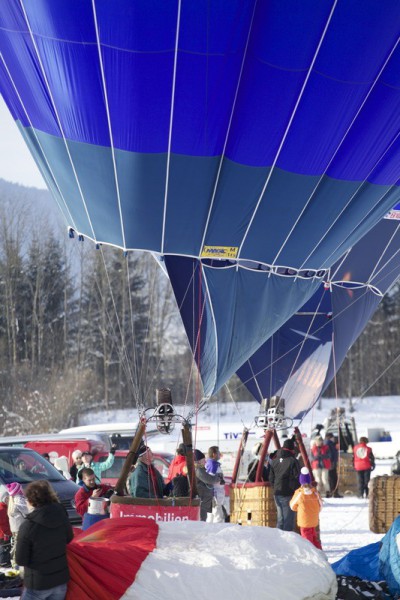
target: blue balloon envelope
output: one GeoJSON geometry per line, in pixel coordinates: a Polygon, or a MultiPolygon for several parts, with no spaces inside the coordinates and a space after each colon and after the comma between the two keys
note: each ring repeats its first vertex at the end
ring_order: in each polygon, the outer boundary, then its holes
{"type": "Polygon", "coordinates": [[[286,414],[292,418],[301,419],[312,407],[327,388],[345,359],[347,352],[365,328],[384,295],[400,276],[400,220],[384,219],[353,247],[342,260],[332,267],[329,285],[322,285],[310,300],[273,335],[236,373],[257,400],[277,395],[284,397],[286,414]]]}

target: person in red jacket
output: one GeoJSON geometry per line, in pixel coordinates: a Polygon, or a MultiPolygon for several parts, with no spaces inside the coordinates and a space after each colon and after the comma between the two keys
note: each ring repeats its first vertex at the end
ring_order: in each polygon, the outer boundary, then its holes
{"type": "Polygon", "coordinates": [[[369,440],[365,437],[360,437],[359,442],[353,449],[353,461],[354,467],[357,472],[358,479],[359,495],[360,499],[364,497],[368,498],[368,486],[370,479],[371,472],[375,467],[375,458],[371,448],[367,445],[369,440]]]}
{"type": "Polygon", "coordinates": [[[185,444],[181,443],[178,447],[176,451],[176,455],[171,462],[169,467],[168,474],[166,479],[166,483],[170,483],[176,476],[181,475],[187,475],[186,453],[186,449],[185,444]]]}
{"type": "Polygon", "coordinates": [[[330,451],[329,446],[325,444],[321,436],[317,436],[315,439],[315,443],[310,450],[313,458],[311,465],[314,478],[318,486],[318,490],[321,495],[330,496],[329,475],[329,469],[331,468],[330,451]]]}
{"type": "Polygon", "coordinates": [[[78,491],[75,496],[76,511],[83,517],[88,512],[89,500],[92,497],[104,497],[112,488],[111,486],[104,484],[96,484],[96,477],[94,471],[90,468],[85,468],[81,470],[83,484],[78,491]]]}

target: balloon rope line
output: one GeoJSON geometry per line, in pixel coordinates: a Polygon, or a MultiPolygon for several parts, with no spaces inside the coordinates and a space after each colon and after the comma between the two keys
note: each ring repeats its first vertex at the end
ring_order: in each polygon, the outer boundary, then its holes
{"type": "Polygon", "coordinates": [[[49,83],[38,49],[31,27],[23,2],[23,0],[19,0],[26,24],[28,28],[29,34],[31,40],[37,57],[41,72],[42,77],[47,89],[48,93],[60,131],[71,166],[77,185],[79,192],[86,214],[90,227],[92,231],[93,239],[96,240],[96,236],[83,193],[72,157],[70,151],[62,124],[49,83]]]}
{"type": "MultiPolygon", "coordinates": [[[[150,327],[153,311],[155,292],[157,276],[157,271],[155,268],[153,274],[151,281],[149,289],[149,305],[148,310],[146,327],[145,334],[145,339],[147,340],[149,336],[150,327]]],[[[148,381],[150,364],[151,352],[150,346],[150,342],[146,343],[143,354],[142,362],[139,375],[139,389],[141,389],[143,384],[143,376],[146,383],[148,381]]],[[[149,394],[150,387],[148,385],[147,391],[149,394]]],[[[147,393],[146,396],[147,399],[147,393]]]]}
{"type": "Polygon", "coordinates": [[[338,437],[338,458],[336,470],[337,474],[335,489],[329,491],[333,494],[338,490],[341,478],[341,473],[340,469],[342,460],[340,452],[341,448],[340,422],[339,413],[339,402],[338,398],[337,377],[336,361],[336,357],[335,336],[333,331],[332,334],[332,353],[334,376],[334,384],[336,407],[336,414],[338,437]]]}
{"type": "Polygon", "coordinates": [[[273,377],[275,374],[273,371],[272,364],[274,353],[274,341],[275,339],[274,334],[271,336],[270,349],[270,362],[271,366],[270,375],[270,391],[270,397],[272,397],[272,387],[273,377]]]}
{"type": "MultiPolygon", "coordinates": [[[[120,359],[123,368],[128,381],[130,381],[132,388],[137,407],[139,408],[139,399],[136,390],[132,374],[130,368],[130,363],[126,352],[126,348],[119,349],[117,345],[115,347],[120,359]]],[[[117,332],[111,318],[109,311],[106,306],[105,301],[105,295],[103,294],[99,283],[96,276],[96,285],[99,295],[102,300],[103,305],[109,326],[113,334],[114,339],[118,338],[117,332]]]]}
{"type": "Polygon", "coordinates": [[[203,236],[201,242],[198,254],[201,255],[209,225],[218,187],[227,145],[229,138],[232,122],[236,107],[237,100],[241,82],[250,39],[253,26],[255,12],[258,0],[254,0],[253,10],[248,32],[240,69],[231,111],[229,121],[227,127],[224,143],[215,179],[214,185],[207,217],[204,228],[203,236]]]}
{"type": "MultiPolygon", "coordinates": [[[[136,338],[134,318],[131,286],[130,273],[129,254],[126,258],[126,272],[127,276],[126,278],[128,291],[128,295],[130,316],[130,324],[132,339],[132,359],[134,370],[134,375],[137,382],[139,369],[138,360],[138,354],[136,348],[136,338]]],[[[139,389],[138,394],[139,396],[139,389]]]]}
{"type": "MultiPolygon", "coordinates": [[[[327,235],[347,209],[351,203],[362,190],[367,179],[373,172],[400,136],[400,131],[381,156],[376,162],[374,166],[364,179],[338,215],[331,224],[307,257],[303,262],[300,268],[303,268],[306,262],[320,245],[327,235]]],[[[346,238],[339,243],[325,260],[325,264],[329,262],[331,258],[341,247],[345,245],[347,241],[357,229],[362,224],[378,205],[384,201],[385,197],[389,197],[393,190],[396,190],[400,180],[399,178],[394,184],[390,186],[369,211],[364,216],[361,221],[356,224],[346,238]]],[[[346,250],[347,246],[343,249],[346,250]]]]}
{"type": "MultiPolygon", "coordinates": [[[[99,296],[102,301],[108,325],[113,335],[114,339],[118,337],[109,312],[106,305],[105,301],[105,297],[103,293],[96,273],[94,273],[95,283],[99,296]]],[[[116,350],[120,360],[123,369],[128,381],[131,380],[131,374],[129,368],[129,363],[121,350],[116,345],[116,350]]],[[[133,381],[131,381],[133,392],[135,398],[135,387],[133,381]]],[[[79,255],[82,263],[82,249],[79,255]]],[[[136,404],[138,401],[136,396],[136,398],[136,404]]]]}
{"type": "MultiPolygon", "coordinates": [[[[317,315],[319,312],[321,304],[325,296],[326,290],[324,289],[316,309],[314,312],[305,336],[304,336],[294,362],[293,363],[289,376],[284,384],[281,395],[284,399],[285,392],[287,385],[291,378],[295,369],[301,353],[303,349],[306,342],[310,335],[310,331],[312,327],[317,315]]],[[[280,404],[281,400],[280,398],[279,402],[280,404]]]]}
{"type": "MultiPolygon", "coordinates": [[[[192,433],[192,446],[193,452],[196,448],[197,440],[198,414],[200,398],[200,384],[201,362],[201,330],[205,304],[205,295],[203,301],[202,296],[202,286],[203,282],[202,279],[203,273],[201,260],[199,261],[198,280],[198,297],[197,301],[198,305],[198,327],[196,344],[197,348],[197,371],[195,391],[195,412],[194,437],[192,433]]],[[[189,483],[192,490],[195,476],[195,470],[193,467],[192,474],[192,479],[189,483]]],[[[192,503],[193,495],[190,493],[190,507],[192,503]]],[[[193,356],[195,356],[194,352],[193,356]]]]}
{"type": "MultiPolygon", "coordinates": [[[[289,350],[265,367],[259,370],[256,374],[257,376],[264,372],[283,359],[300,346],[302,342],[301,341],[289,350]]],[[[333,322],[353,306],[353,305],[364,297],[368,291],[368,286],[365,286],[366,288],[363,294],[359,296],[347,306],[340,311],[335,315],[332,316],[329,322],[333,322]]],[[[316,335],[325,328],[328,324],[328,322],[312,332],[312,335],[316,335]]],[[[252,379],[250,378],[244,382],[241,382],[233,391],[235,392],[252,379]]],[[[392,272],[396,270],[394,267],[391,271],[392,272]]]]}
{"type": "MultiPolygon", "coordinates": [[[[329,321],[311,333],[312,335],[316,335],[326,327],[330,323],[328,322],[333,322],[342,315],[353,306],[357,302],[363,298],[371,288],[365,283],[365,289],[364,293],[359,296],[354,300],[347,306],[331,317],[329,321]]],[[[256,373],[255,374],[255,378],[256,377],[277,364],[281,360],[282,360],[302,344],[300,342],[275,360],[271,360],[271,362],[256,373]]],[[[235,392],[243,386],[248,382],[251,381],[252,377],[236,386],[233,391],[235,392]]],[[[386,261],[385,266],[387,266],[391,260],[395,258],[399,251],[400,250],[396,250],[389,260],[386,261]]],[[[386,274],[388,276],[397,271],[399,267],[395,266],[386,274]]],[[[334,281],[331,281],[331,285],[336,285],[334,281]]]]}
{"type": "MultiPolygon", "coordinates": [[[[240,257],[242,249],[252,225],[272,176],[283,147],[285,143],[293,122],[304,93],[308,83],[320,50],[327,32],[333,16],[338,0],[334,0],[332,7],[310,64],[307,70],[306,76],[304,80],[284,133],[271,166],[265,183],[263,187],[241,242],[238,253],[238,258],[240,257]]],[[[282,250],[301,216],[300,215],[297,221],[296,221],[280,249],[273,262],[274,265],[282,250]]],[[[304,212],[305,208],[304,208],[301,214],[304,212]]]]}
{"type": "Polygon", "coordinates": [[[334,281],[337,274],[350,253],[351,253],[352,249],[353,248],[349,248],[344,254],[340,260],[339,263],[334,263],[338,265],[333,273],[332,268],[331,271],[328,277],[328,282],[330,282],[334,281]]]}
{"type": "MultiPolygon", "coordinates": [[[[65,209],[69,215],[70,221],[67,218],[56,194],[53,195],[67,227],[72,225],[76,231],[76,225],[63,194],[58,184],[48,159],[31,120],[13,79],[11,74],[5,61],[2,53],[0,53],[0,57],[15,92],[28,121],[32,132],[40,149],[43,158],[51,175],[51,181],[45,170],[38,165],[41,173],[44,178],[49,189],[51,189],[53,184],[55,185],[60,196],[64,204],[65,209]]],[[[25,128],[21,127],[19,129],[25,139],[26,142],[29,148],[29,138],[26,133],[25,128]]]]}
{"type": "MultiPolygon", "coordinates": [[[[195,274],[195,268],[193,268],[193,272],[185,291],[183,298],[181,302],[178,306],[179,313],[180,312],[184,303],[189,290],[193,286],[193,282],[195,274]]],[[[162,362],[162,358],[161,356],[154,371],[152,379],[150,383],[147,391],[145,395],[144,401],[146,404],[150,388],[158,373],[162,362]]],[[[190,372],[187,389],[184,406],[186,406],[190,385],[194,363],[194,357],[192,360],[190,372]]],[[[193,335],[193,348],[194,346],[194,333],[193,335]]],[[[193,300],[195,296],[192,294],[193,300]]],[[[171,287],[168,288],[171,290],[171,287]]],[[[194,323],[194,317],[193,320],[194,323]]]]}
{"type": "MultiPolygon", "coordinates": [[[[260,403],[263,399],[263,395],[261,389],[260,389],[257,377],[255,376],[253,367],[251,363],[251,357],[250,357],[247,362],[250,370],[259,395],[260,401],[260,403]]],[[[270,377],[270,396],[272,396],[271,387],[272,389],[272,383],[271,378],[273,377],[270,377]]],[[[271,340],[271,346],[272,344],[272,338],[271,340]]]]}
{"type": "Polygon", "coordinates": [[[180,28],[181,6],[181,0],[178,0],[176,31],[175,40],[174,59],[172,81],[171,102],[169,126],[167,155],[166,174],[164,198],[163,221],[162,228],[161,249],[161,253],[164,253],[165,233],[166,220],[168,196],[170,169],[172,138],[173,122],[174,118],[175,98],[177,67],[178,52],[180,28]]]}
{"type": "MultiPolygon", "coordinates": [[[[294,225],[291,231],[287,237],[282,247],[278,253],[274,261],[275,262],[294,229],[297,225],[322,182],[328,170],[342,145],[354,124],[362,110],[366,102],[379,80],[398,44],[399,40],[397,40],[396,43],[392,49],[372,84],[351,122],[339,143],[333,155],[329,161],[307,201],[307,202],[294,225]]],[[[330,230],[354,197],[354,194],[349,201],[329,228],[324,235],[303,262],[301,268],[302,268],[307,261],[312,255],[330,230]]],[[[356,192],[361,188],[372,172],[383,157],[383,155],[375,165],[372,170],[366,177],[356,192]]]]}
{"type": "Polygon", "coordinates": [[[134,392],[136,391],[137,403],[138,409],[140,406],[140,399],[138,396],[138,389],[136,389],[130,365],[130,361],[128,355],[125,343],[124,338],[122,334],[122,329],[114,295],[112,288],[109,274],[102,246],[100,246],[100,251],[103,263],[104,269],[112,303],[113,306],[120,338],[122,347],[121,352],[125,359],[129,374],[129,379],[131,382],[132,388],[134,392]]]}
{"type": "Polygon", "coordinates": [[[400,223],[399,223],[390,239],[378,260],[374,268],[374,270],[371,274],[368,280],[369,284],[374,276],[375,277],[380,274],[380,273],[400,251],[399,247],[394,254],[381,266],[379,270],[377,270],[379,262],[381,261],[389,246],[390,245],[397,234],[400,227],[400,223]]]}
{"type": "Polygon", "coordinates": [[[101,50],[101,46],[96,9],[95,0],[92,0],[92,8],[95,28],[99,62],[103,91],[104,101],[106,112],[111,151],[117,197],[120,222],[122,238],[124,250],[126,249],[126,245],[124,225],[122,211],[120,192],[117,169],[114,143],[109,104],[103,60],[101,50]]]}

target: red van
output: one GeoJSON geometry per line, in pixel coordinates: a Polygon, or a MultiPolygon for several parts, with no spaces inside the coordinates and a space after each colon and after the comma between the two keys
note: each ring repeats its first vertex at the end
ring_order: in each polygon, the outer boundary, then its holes
{"type": "Polygon", "coordinates": [[[108,455],[109,447],[108,443],[93,435],[94,439],[73,438],[69,439],[47,439],[43,436],[41,440],[30,441],[26,442],[24,446],[34,450],[40,454],[48,453],[50,457],[50,461],[54,463],[54,459],[63,456],[67,457],[70,468],[73,463],[72,454],[75,450],[88,451],[92,453],[96,460],[97,455],[108,455]]]}
{"type": "MultiPolygon", "coordinates": [[[[115,453],[115,458],[114,463],[110,468],[103,471],[101,479],[102,483],[106,483],[112,486],[115,486],[119,477],[128,452],[125,450],[117,450],[115,453]]],[[[153,452],[154,460],[154,465],[160,472],[164,479],[167,478],[169,466],[173,458],[173,454],[161,452],[153,452]]],[[[95,458],[95,460],[104,461],[107,457],[106,453],[103,455],[95,458]]]]}

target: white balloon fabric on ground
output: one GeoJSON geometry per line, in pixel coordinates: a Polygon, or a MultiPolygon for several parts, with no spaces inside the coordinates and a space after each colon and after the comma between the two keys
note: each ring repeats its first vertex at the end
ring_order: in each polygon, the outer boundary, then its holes
{"type": "Polygon", "coordinates": [[[124,595],[122,600],[158,600],[161,594],[164,600],[174,600],[178,597],[205,597],[209,600],[219,600],[226,598],[241,600],[251,594],[252,600],[334,600],[337,592],[336,576],[322,552],[297,534],[264,527],[244,527],[228,524],[209,524],[189,522],[169,523],[160,522],[156,548],[144,561],[134,582],[124,595]]]}

